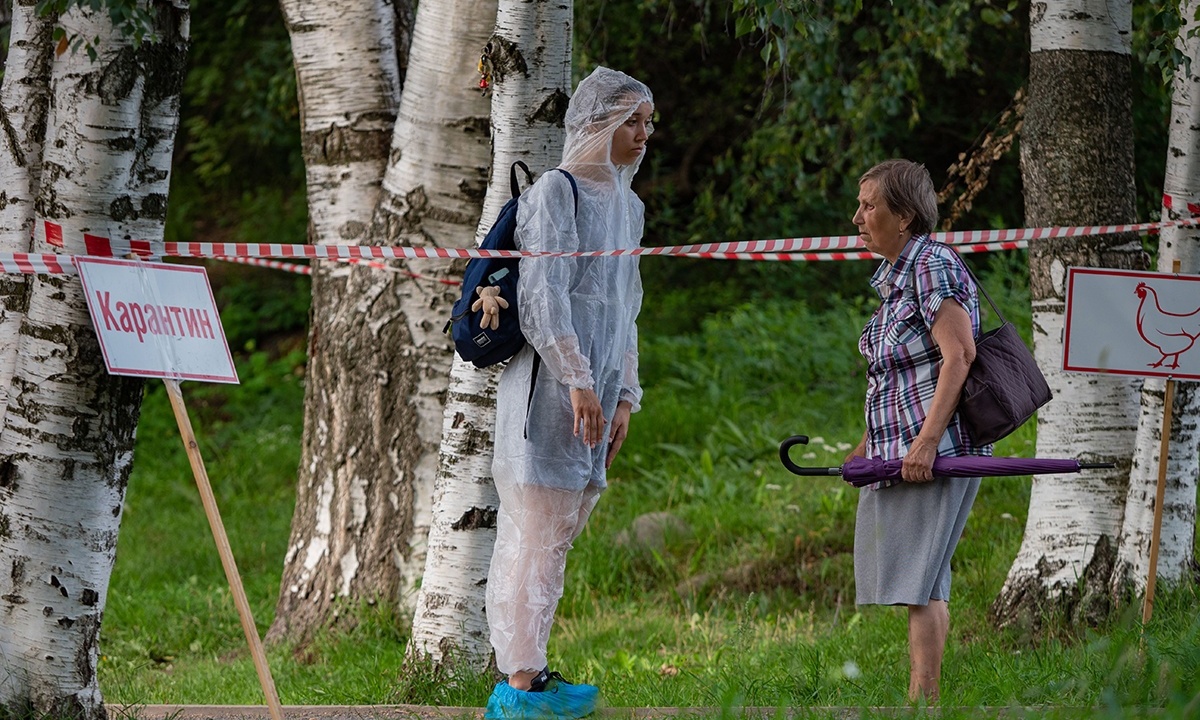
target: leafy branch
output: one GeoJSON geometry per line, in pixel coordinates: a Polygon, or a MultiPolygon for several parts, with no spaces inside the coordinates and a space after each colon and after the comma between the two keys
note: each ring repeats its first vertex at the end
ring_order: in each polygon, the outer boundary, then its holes
{"type": "MultiPolygon", "coordinates": [[[[36,11],[42,17],[54,17],[59,18],[73,8],[94,12],[107,11],[114,28],[123,35],[132,39],[135,47],[148,40],[154,41],[153,21],[154,17],[147,4],[138,0],[37,0],[36,11]]],[[[74,53],[83,48],[93,62],[98,58],[99,37],[85,38],[77,33],[70,33],[60,25],[54,29],[52,37],[56,44],[56,54],[61,55],[69,49],[74,53]]]]}

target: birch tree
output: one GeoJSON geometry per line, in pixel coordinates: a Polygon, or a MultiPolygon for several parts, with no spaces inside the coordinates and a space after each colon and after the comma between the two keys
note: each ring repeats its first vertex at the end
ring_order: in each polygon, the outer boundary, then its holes
{"type": "MultiPolygon", "coordinates": [[[[300,0],[282,0],[281,7],[289,33],[296,72],[309,212],[308,242],[312,244],[359,243],[378,198],[400,94],[394,13],[384,1],[311,3],[300,0]]],[[[360,461],[367,468],[379,455],[363,456],[351,450],[365,432],[360,426],[347,433],[346,425],[358,415],[345,416],[345,393],[363,389],[338,383],[345,359],[338,350],[369,352],[366,348],[346,347],[339,338],[358,323],[360,310],[349,300],[351,267],[317,262],[313,274],[304,425],[295,510],[274,622],[265,639],[269,641],[304,633],[308,627],[325,621],[338,594],[349,594],[356,573],[362,526],[368,500],[383,508],[387,500],[365,494],[375,483],[354,493],[348,485],[360,461]],[[350,571],[345,581],[340,576],[343,565],[350,571]]],[[[380,394],[374,393],[363,400],[369,404],[380,394]]]]}
{"type": "MultiPolygon", "coordinates": [[[[18,3],[11,18],[9,44],[3,83],[0,87],[0,120],[4,131],[0,140],[0,222],[0,250],[7,252],[29,252],[34,218],[34,196],[40,176],[42,147],[49,104],[51,62],[54,56],[52,38],[55,17],[32,12],[32,2],[18,3]]],[[[0,275],[0,427],[3,423],[11,380],[14,372],[26,282],[24,275],[0,275]]]]}
{"type": "MultiPolygon", "coordinates": [[[[1177,382],[1173,402],[1157,571],[1157,577],[1166,583],[1182,580],[1192,567],[1195,534],[1197,477],[1200,473],[1200,392],[1195,382],[1177,382]]],[[[1114,594],[1119,598],[1131,587],[1139,593],[1146,587],[1156,491],[1158,482],[1165,397],[1165,380],[1149,378],[1143,384],[1135,450],[1118,551],[1117,567],[1113,577],[1114,594]]],[[[1200,38],[1197,18],[1200,2],[1188,0],[1181,4],[1182,25],[1175,45],[1186,61],[1175,69],[1164,191],[1174,202],[1163,206],[1163,220],[1190,216],[1185,203],[1200,201],[1200,38]]],[[[1164,228],[1159,237],[1158,272],[1170,273],[1177,259],[1182,273],[1200,273],[1200,231],[1193,227],[1164,228]]]]}
{"type": "MultiPolygon", "coordinates": [[[[0,705],[6,715],[101,719],[106,715],[97,681],[98,639],[113,562],[141,400],[142,381],[107,376],[77,277],[57,275],[30,277],[23,287],[21,314],[3,320],[19,323],[16,360],[9,387],[8,407],[0,433],[0,555],[6,564],[0,580],[0,705]]],[[[62,228],[63,252],[83,254],[83,232],[110,238],[162,239],[170,167],[187,43],[188,8],[185,2],[150,4],[156,36],[136,47],[132,39],[114,30],[107,13],[70,8],[57,21],[68,33],[95,40],[96,61],[83,51],[55,55],[44,33],[34,33],[21,52],[50,55],[48,103],[40,177],[29,176],[37,214],[35,249],[50,251],[45,222],[62,228]]],[[[33,3],[16,4],[14,26],[35,27],[33,3]]],[[[31,58],[6,68],[5,91],[29,68],[40,64],[31,58]]],[[[22,147],[26,167],[37,167],[38,141],[22,147]]]]}
{"type": "MultiPolygon", "coordinates": [[[[992,611],[998,623],[1037,625],[1050,606],[1076,621],[1090,621],[1108,612],[1108,584],[1115,562],[1137,420],[1139,382],[1119,376],[1068,374],[1061,371],[1066,269],[1071,266],[1135,268],[1141,256],[1137,237],[1101,236],[1033,241],[1029,251],[1034,353],[1056,398],[1039,412],[1036,453],[1046,457],[1076,457],[1116,463],[1115,469],[1070,476],[1039,476],[1033,482],[1024,540],[992,611]]],[[[1027,109],[1020,143],[1027,227],[1127,223],[1135,220],[1135,198],[1130,56],[1131,5],[1128,1],[1074,0],[1057,3],[1033,3],[1030,22],[1031,46],[1027,109]]]]}
{"type": "MultiPolygon", "coordinates": [[[[451,370],[439,455],[433,519],[424,574],[413,623],[411,650],[438,663],[483,669],[492,657],[484,603],[487,576],[494,542],[499,501],[491,475],[497,370],[481,370],[455,356],[451,370]]],[[[501,0],[494,32],[486,44],[482,63],[493,88],[491,112],[492,174],[476,239],[480,242],[510,194],[509,169],[517,159],[540,171],[555,167],[561,159],[564,136],[563,123],[570,93],[572,4],[501,0]]]]}
{"type": "MultiPolygon", "coordinates": [[[[383,602],[411,609],[424,560],[451,347],[441,331],[453,300],[450,263],[424,261],[410,269],[398,264],[389,270],[324,263],[314,278],[304,436],[296,505],[275,622],[267,638],[303,639],[313,629],[337,620],[346,602],[383,602]]],[[[472,241],[487,183],[488,99],[478,90],[476,64],[495,19],[495,2],[462,0],[420,3],[416,16],[401,95],[389,2],[316,4],[289,0],[283,4],[293,41],[302,102],[312,235],[317,243],[466,247],[472,241]]]]}

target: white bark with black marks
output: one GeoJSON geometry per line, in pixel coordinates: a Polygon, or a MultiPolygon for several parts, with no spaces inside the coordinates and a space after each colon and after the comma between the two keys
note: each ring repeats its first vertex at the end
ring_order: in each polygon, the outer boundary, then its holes
{"type": "MultiPolygon", "coordinates": [[[[34,197],[39,179],[49,102],[51,64],[54,56],[52,36],[55,16],[41,17],[36,10],[34,0],[13,3],[8,53],[3,83],[0,87],[0,250],[7,252],[31,252],[31,235],[34,219],[34,197]]],[[[0,425],[2,425],[9,395],[9,388],[15,368],[19,329],[26,302],[26,276],[17,274],[0,275],[0,425]]]]}
{"type": "MultiPolygon", "coordinates": [[[[1188,578],[1194,564],[1197,480],[1200,475],[1200,388],[1196,382],[1176,382],[1171,424],[1156,578],[1167,585],[1188,578]]],[[[1165,380],[1147,379],[1143,388],[1135,451],[1118,550],[1118,563],[1113,579],[1113,591],[1122,596],[1129,586],[1139,593],[1146,589],[1155,500],[1160,469],[1162,425],[1164,414],[1165,380]]],[[[1163,208],[1163,220],[1190,216],[1183,202],[1200,202],[1200,37],[1196,37],[1198,2],[1191,0],[1180,4],[1184,22],[1175,45],[1191,63],[1176,68],[1163,193],[1174,198],[1174,209],[1163,208]]],[[[1177,260],[1182,274],[1200,274],[1200,231],[1193,227],[1168,227],[1159,233],[1158,272],[1170,273],[1177,260]]]]}
{"type": "MultiPolygon", "coordinates": [[[[440,664],[483,669],[492,655],[485,612],[486,583],[495,536],[495,518],[499,502],[491,475],[495,413],[495,384],[499,374],[496,369],[480,370],[454,356],[442,433],[434,511],[425,571],[413,625],[411,648],[440,664]]],[[[514,160],[523,160],[538,174],[559,164],[564,140],[563,121],[571,87],[571,51],[572,3],[530,3],[517,0],[501,0],[494,32],[484,51],[492,76],[491,130],[493,151],[491,177],[476,238],[480,242],[510,194],[509,169],[514,160]]]]}
{"type": "MultiPolygon", "coordinates": [[[[1034,353],[1056,397],[1039,412],[1036,456],[1115,462],[1116,469],[1037,478],[1033,483],[1024,539],[992,612],[998,623],[1038,626],[1049,608],[1077,622],[1099,622],[1110,610],[1108,590],[1123,513],[1137,418],[1138,382],[1118,376],[1069,374],[1061,371],[1066,269],[1071,266],[1139,268],[1142,256],[1138,237],[1105,236],[1031,241],[1029,253],[1034,353]]],[[[1130,3],[1091,0],[1061,4],[1032,4],[1029,97],[1022,131],[1021,152],[1027,226],[1120,224],[1135,222],[1135,202],[1131,76],[1129,55],[1130,3]]]]}
{"type": "MultiPolygon", "coordinates": [[[[96,677],[100,626],[106,602],[141,401],[141,380],[107,376],[77,277],[59,275],[30,277],[26,312],[21,320],[9,406],[0,435],[0,640],[0,707],[10,714],[101,720],[106,715],[96,677]]],[[[110,26],[107,13],[90,14],[74,8],[61,19],[64,26],[88,38],[101,37],[95,64],[85,52],[63,54],[54,61],[49,96],[53,98],[37,195],[38,215],[63,225],[67,252],[81,252],[83,232],[114,238],[162,239],[168,181],[186,56],[188,13],[185,3],[155,4],[160,41],[136,48],[110,26]]]]}
{"type": "Polygon", "coordinates": [[[1044,50],[1073,50],[1091,52],[1110,52],[1128,56],[1131,49],[1131,37],[1132,3],[1127,0],[1034,0],[1030,7],[1031,18],[1030,27],[1031,51],[1035,53],[1044,50]]]}
{"type": "MultiPolygon", "coordinates": [[[[451,350],[442,330],[457,290],[441,281],[459,274],[446,262],[393,263],[390,271],[356,266],[323,269],[315,276],[304,441],[297,505],[275,623],[269,637],[304,638],[311,630],[337,620],[341,602],[385,602],[411,612],[424,563],[451,350]]],[[[310,176],[310,207],[316,233],[335,242],[438,247],[469,247],[473,239],[488,175],[488,100],[477,88],[476,60],[494,22],[494,4],[457,0],[421,5],[416,16],[401,97],[387,106],[386,136],[382,131],[363,144],[358,159],[372,158],[372,176],[364,169],[354,213],[346,213],[344,198],[312,193],[314,171],[321,172],[320,184],[331,189],[355,157],[320,156],[314,149],[329,150],[331,143],[305,142],[310,176]]],[[[373,77],[378,72],[362,67],[332,78],[324,66],[299,73],[307,123],[318,101],[331,117],[344,112],[335,90],[373,77]],[[319,77],[324,92],[317,98],[309,89],[319,77]]],[[[316,25],[309,4],[298,4],[308,23],[299,27],[288,14],[294,38],[300,30],[338,37],[315,46],[328,55],[328,45],[355,41],[363,24],[335,10],[316,25]]],[[[366,61],[381,66],[400,49],[378,45],[356,51],[366,61]]],[[[340,147],[353,147],[349,140],[369,119],[366,113],[337,134],[340,147]]],[[[389,4],[378,5],[371,37],[385,37],[389,4]]],[[[379,102],[374,115],[383,118],[385,103],[379,102]]],[[[382,101],[388,94],[376,89],[373,96],[382,101]]]]}
{"type": "MultiPolygon", "coordinates": [[[[356,342],[346,337],[379,314],[374,304],[383,291],[373,286],[378,274],[339,263],[316,263],[314,268],[302,452],[297,481],[297,497],[275,617],[266,639],[300,639],[337,618],[337,598],[386,593],[378,588],[394,583],[390,518],[397,508],[392,486],[401,482],[378,408],[388,369],[371,365],[374,337],[356,342]]],[[[284,0],[281,5],[291,40],[300,105],[309,212],[309,242],[316,244],[361,244],[366,238],[370,217],[378,201],[399,100],[401,80],[397,63],[395,16],[391,3],[381,0],[370,2],[284,0]]]]}

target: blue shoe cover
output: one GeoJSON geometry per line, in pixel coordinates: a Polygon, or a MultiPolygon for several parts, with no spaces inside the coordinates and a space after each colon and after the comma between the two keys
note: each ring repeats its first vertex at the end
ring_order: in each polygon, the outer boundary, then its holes
{"type": "Polygon", "coordinates": [[[531,692],[518,690],[501,681],[496,686],[488,701],[484,717],[488,720],[576,720],[592,713],[595,709],[599,691],[594,685],[553,682],[542,692],[531,692]]]}

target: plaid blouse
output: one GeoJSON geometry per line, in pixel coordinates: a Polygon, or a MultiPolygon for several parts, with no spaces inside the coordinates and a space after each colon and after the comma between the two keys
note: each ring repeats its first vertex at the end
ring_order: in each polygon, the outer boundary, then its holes
{"type": "MultiPolygon", "coordinates": [[[[970,316],[973,336],[978,337],[980,325],[978,293],[972,278],[953,249],[921,235],[909,241],[893,265],[885,260],[872,277],[871,284],[880,295],[881,304],[865,326],[858,346],[867,363],[868,385],[865,404],[867,435],[866,456],[896,459],[904,456],[919,433],[933,398],[943,359],[929,330],[944,299],[952,298],[966,309],[970,316]]],[[[991,455],[991,446],[975,446],[955,412],[938,446],[938,456],[991,455]]],[[[899,479],[882,481],[868,487],[879,489],[900,483],[899,479]]]]}

